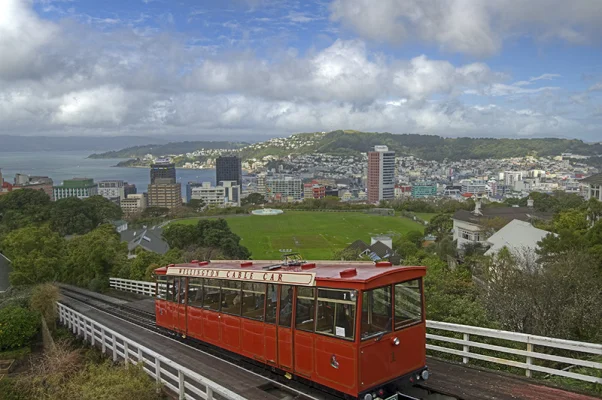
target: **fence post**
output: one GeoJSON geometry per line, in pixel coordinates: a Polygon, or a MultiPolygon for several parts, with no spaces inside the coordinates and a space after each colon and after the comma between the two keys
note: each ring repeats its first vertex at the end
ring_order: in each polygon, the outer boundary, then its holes
{"type": "Polygon", "coordinates": [[[106,338],[105,331],[103,327],[101,327],[101,345],[102,353],[104,354],[106,351],[106,338]]]}
{"type": "Polygon", "coordinates": [[[140,346],[138,346],[138,360],[139,364],[141,361],[143,368],[144,366],[144,362],[142,350],[140,346]]]}
{"type": "MultiPolygon", "coordinates": [[[[466,353],[468,353],[470,352],[470,348],[466,343],[463,347],[463,351],[466,353]]],[[[463,336],[463,340],[465,341],[469,341],[470,339],[470,337],[468,333],[464,333],[463,336]]],[[[468,364],[469,360],[469,358],[468,356],[464,356],[463,358],[463,362],[464,364],[468,364]]]]}
{"type": "Polygon", "coordinates": [[[182,371],[180,370],[178,370],[179,388],[179,399],[181,400],[185,400],[186,397],[185,392],[184,375],[182,371]]]}
{"type": "Polygon", "coordinates": [[[94,346],[95,346],[95,326],[93,321],[90,321],[91,339],[91,345],[94,346]]]}
{"type": "Polygon", "coordinates": [[[129,354],[129,349],[128,342],[125,340],[123,340],[124,350],[124,361],[125,367],[127,370],[128,366],[129,354]]]}
{"type": "MultiPolygon", "coordinates": [[[[532,376],[532,372],[530,368],[530,367],[532,364],[532,357],[528,356],[526,358],[526,362],[527,366],[525,374],[526,374],[526,377],[531,378],[532,376]]],[[[527,352],[530,353],[534,352],[534,346],[533,344],[528,342],[527,345],[527,352]]]]}
{"type": "Polygon", "coordinates": [[[208,386],[206,386],[206,400],[213,400],[213,390],[208,386]]]}
{"type": "Polygon", "coordinates": [[[155,372],[157,389],[157,393],[160,393],[161,389],[161,382],[162,384],[161,377],[161,373],[160,360],[156,355],[155,357],[155,372]]]}
{"type": "Polygon", "coordinates": [[[117,348],[116,337],[114,333],[112,333],[111,336],[112,340],[113,360],[115,363],[117,360],[117,348]]]}

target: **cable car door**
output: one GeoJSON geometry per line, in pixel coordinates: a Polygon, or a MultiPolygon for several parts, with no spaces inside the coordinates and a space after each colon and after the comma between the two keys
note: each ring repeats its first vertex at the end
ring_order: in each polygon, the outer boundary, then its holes
{"type": "Polygon", "coordinates": [[[279,285],[278,316],[277,332],[278,348],[278,360],[279,368],[289,371],[293,371],[293,332],[292,327],[293,303],[293,287],[290,285],[279,285]]]}
{"type": "Polygon", "coordinates": [[[186,333],[186,277],[175,277],[174,280],[173,292],[172,315],[172,329],[177,332],[186,333]]]}

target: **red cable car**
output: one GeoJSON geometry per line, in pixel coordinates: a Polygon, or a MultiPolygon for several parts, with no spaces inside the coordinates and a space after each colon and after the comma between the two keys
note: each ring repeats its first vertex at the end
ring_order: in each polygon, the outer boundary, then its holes
{"type": "Polygon", "coordinates": [[[397,392],[403,387],[428,378],[425,344],[426,331],[422,280],[426,271],[426,267],[396,267],[388,263],[322,261],[316,264],[295,260],[281,263],[262,261],[218,261],[171,265],[155,270],[157,280],[156,321],[159,326],[241,355],[287,376],[348,397],[365,400],[397,398],[397,392]]]}

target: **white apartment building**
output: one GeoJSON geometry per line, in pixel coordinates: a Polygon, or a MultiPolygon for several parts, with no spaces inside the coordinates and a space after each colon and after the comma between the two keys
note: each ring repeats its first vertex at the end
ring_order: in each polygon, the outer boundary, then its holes
{"type": "Polygon", "coordinates": [[[118,198],[122,201],[125,197],[125,182],[122,180],[105,180],[97,182],[98,188],[98,194],[108,199],[118,198]]]}
{"type": "Polygon", "coordinates": [[[212,186],[210,182],[203,182],[201,186],[193,187],[191,191],[191,199],[201,200],[206,204],[220,207],[235,206],[240,206],[240,187],[236,181],[222,181],[219,186],[212,186]]]}
{"type": "Polygon", "coordinates": [[[281,178],[266,178],[265,183],[265,193],[270,198],[279,198],[283,201],[300,201],[303,197],[303,183],[300,178],[288,177],[281,178]]]}
{"type": "Polygon", "coordinates": [[[126,198],[122,199],[120,202],[120,206],[125,215],[131,215],[139,213],[143,211],[147,208],[147,195],[144,193],[140,194],[131,194],[126,198]]]}
{"type": "Polygon", "coordinates": [[[513,187],[514,186],[515,182],[523,180],[525,174],[521,171],[504,171],[504,185],[513,187]]]}

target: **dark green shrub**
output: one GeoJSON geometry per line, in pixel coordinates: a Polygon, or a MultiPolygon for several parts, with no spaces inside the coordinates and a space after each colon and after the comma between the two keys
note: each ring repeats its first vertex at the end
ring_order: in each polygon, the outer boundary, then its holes
{"type": "Polygon", "coordinates": [[[41,314],[45,320],[48,327],[51,332],[56,328],[57,310],[56,304],[60,297],[60,292],[58,287],[52,284],[46,283],[35,286],[32,291],[30,302],[30,308],[35,311],[41,314]]]}
{"type": "Polygon", "coordinates": [[[10,306],[0,310],[0,351],[15,349],[22,347],[28,344],[37,332],[39,324],[39,314],[22,307],[10,306]]]}

